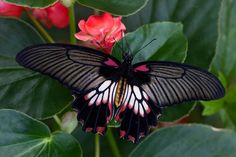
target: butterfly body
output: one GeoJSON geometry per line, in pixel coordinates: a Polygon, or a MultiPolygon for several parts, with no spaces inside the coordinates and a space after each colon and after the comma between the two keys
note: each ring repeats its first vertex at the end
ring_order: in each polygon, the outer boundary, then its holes
{"type": "Polygon", "coordinates": [[[75,97],[72,105],[78,112],[78,119],[82,124],[83,131],[104,134],[106,131],[107,125],[113,118],[120,123],[120,137],[136,142],[143,136],[149,132],[149,128],[157,125],[157,117],[161,115],[161,109],[166,106],[170,106],[176,104],[186,101],[201,100],[208,100],[217,99],[224,96],[224,89],[222,85],[215,76],[206,71],[191,66],[173,62],[155,61],[132,64],[132,56],[128,53],[123,53],[123,63],[113,57],[89,48],[64,44],[43,44],[25,48],[16,57],[17,62],[25,67],[39,72],[48,75],[53,78],[56,79],[72,91],[75,97]]]}

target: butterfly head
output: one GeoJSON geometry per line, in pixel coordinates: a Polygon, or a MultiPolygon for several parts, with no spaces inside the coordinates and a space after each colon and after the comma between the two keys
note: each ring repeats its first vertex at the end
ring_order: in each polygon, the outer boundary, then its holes
{"type": "Polygon", "coordinates": [[[127,64],[131,65],[133,59],[133,55],[132,57],[131,53],[126,53],[128,52],[124,53],[123,54],[123,62],[127,64]]]}

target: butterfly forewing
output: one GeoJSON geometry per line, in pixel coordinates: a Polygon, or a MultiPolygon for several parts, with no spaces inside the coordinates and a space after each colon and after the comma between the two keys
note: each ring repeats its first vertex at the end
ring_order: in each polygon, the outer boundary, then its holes
{"type": "Polygon", "coordinates": [[[215,76],[210,73],[191,66],[177,63],[169,62],[145,62],[143,63],[139,63],[134,66],[134,70],[136,74],[140,74],[148,76],[149,80],[141,84],[141,86],[158,106],[162,107],[180,103],[184,101],[199,100],[210,100],[220,98],[224,96],[225,91],[222,85],[215,76]]]}
{"type": "Polygon", "coordinates": [[[101,68],[105,68],[108,74],[115,69],[118,68],[120,63],[116,59],[109,57],[109,56],[95,50],[83,47],[61,44],[44,44],[42,45],[38,45],[27,48],[18,53],[17,58],[17,62],[26,67],[31,69],[48,75],[58,80],[68,87],[72,89],[76,90],[76,92],[83,92],[95,87],[107,79],[105,76],[100,73],[101,68]]]}

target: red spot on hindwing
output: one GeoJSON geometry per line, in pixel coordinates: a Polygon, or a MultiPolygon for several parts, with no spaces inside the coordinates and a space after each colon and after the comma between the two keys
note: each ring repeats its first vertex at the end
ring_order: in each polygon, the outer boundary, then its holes
{"type": "Polygon", "coordinates": [[[90,132],[94,129],[89,127],[85,129],[85,132],[90,132]]]}
{"type": "Polygon", "coordinates": [[[123,138],[126,134],[126,132],[122,130],[120,130],[120,138],[123,138]]]}
{"type": "Polygon", "coordinates": [[[134,70],[135,72],[142,71],[140,72],[145,72],[149,71],[149,69],[146,64],[145,65],[141,65],[135,68],[134,70]]]}
{"type": "Polygon", "coordinates": [[[118,64],[114,61],[112,59],[108,58],[108,60],[103,63],[105,64],[112,67],[117,68],[118,68],[118,64]]]}
{"type": "Polygon", "coordinates": [[[128,139],[134,143],[135,143],[135,137],[134,137],[130,135],[128,135],[128,139]]]}
{"type": "Polygon", "coordinates": [[[106,129],[105,127],[97,127],[96,129],[97,133],[100,133],[98,134],[104,135],[104,133],[106,129]]]}

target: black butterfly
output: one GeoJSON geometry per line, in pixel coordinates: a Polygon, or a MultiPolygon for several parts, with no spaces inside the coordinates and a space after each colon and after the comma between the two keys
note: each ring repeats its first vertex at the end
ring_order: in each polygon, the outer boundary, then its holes
{"type": "Polygon", "coordinates": [[[149,127],[157,125],[157,118],[161,113],[161,109],[166,106],[170,106],[176,104],[186,101],[199,100],[208,100],[217,99],[223,97],[225,92],[222,85],[215,76],[210,73],[191,66],[172,62],[157,61],[143,62],[132,65],[132,57],[129,53],[124,53],[122,63],[113,57],[105,54],[99,51],[84,47],[64,44],[43,44],[25,48],[17,55],[16,59],[19,64],[52,77],[56,79],[66,86],[71,89],[75,97],[72,106],[78,110],[78,119],[83,125],[83,131],[104,134],[106,130],[108,122],[113,118],[117,121],[121,122],[120,129],[120,137],[128,139],[134,142],[138,141],[140,137],[145,136],[149,131],[149,127]]]}

